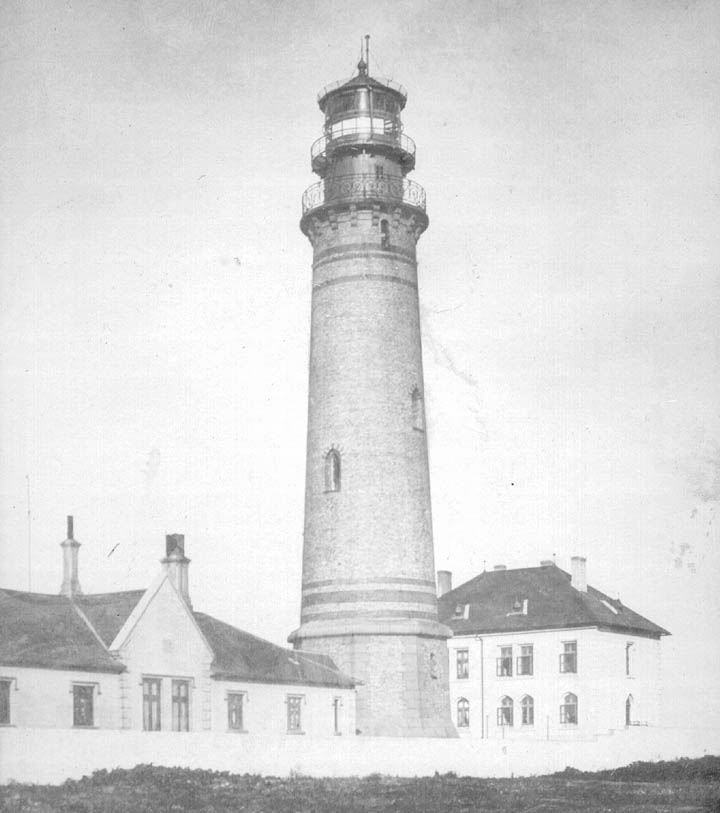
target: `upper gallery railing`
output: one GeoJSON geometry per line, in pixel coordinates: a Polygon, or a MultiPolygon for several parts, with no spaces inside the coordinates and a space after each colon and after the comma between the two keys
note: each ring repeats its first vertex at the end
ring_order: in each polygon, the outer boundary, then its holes
{"type": "Polygon", "coordinates": [[[366,174],[356,174],[331,177],[311,185],[304,193],[302,199],[302,208],[303,216],[311,210],[333,201],[344,202],[352,202],[370,199],[387,199],[409,205],[426,211],[426,194],[424,188],[415,182],[406,178],[378,178],[374,175],[366,174]]]}
{"type": "MultiPolygon", "coordinates": [[[[372,77],[372,80],[390,89],[395,91],[407,99],[407,91],[404,86],[399,83],[387,78],[377,77],[372,77]]],[[[346,79],[336,81],[327,85],[319,91],[317,98],[319,102],[329,93],[348,83],[351,80],[346,79]]]]}
{"type": "Polygon", "coordinates": [[[311,161],[314,168],[316,160],[325,158],[329,146],[351,143],[364,142],[386,144],[399,147],[414,164],[416,149],[415,141],[402,133],[386,133],[382,129],[372,128],[365,125],[334,129],[330,136],[324,135],[319,138],[311,145],[311,161]]]}

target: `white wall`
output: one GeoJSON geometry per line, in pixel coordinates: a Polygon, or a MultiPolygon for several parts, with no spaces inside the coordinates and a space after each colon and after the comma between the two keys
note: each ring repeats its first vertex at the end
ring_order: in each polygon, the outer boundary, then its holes
{"type": "Polygon", "coordinates": [[[334,737],[334,699],[340,697],[339,716],[339,728],[341,736],[355,736],[355,694],[353,690],[303,686],[292,684],[267,684],[227,681],[215,681],[213,687],[213,729],[219,732],[227,732],[227,692],[245,692],[243,708],[244,727],[247,734],[262,736],[266,734],[271,738],[285,734],[287,730],[287,711],[286,700],[288,695],[301,695],[303,699],[301,706],[302,733],[310,737],[334,737]]]}
{"type": "Polygon", "coordinates": [[[659,724],[658,709],[661,683],[660,641],[591,629],[563,630],[455,637],[449,641],[451,710],[453,721],[457,721],[456,706],[459,697],[470,701],[470,727],[458,729],[462,737],[537,738],[568,738],[592,736],[625,727],[625,702],[629,694],[633,696],[633,722],[653,725],[659,724]],[[578,726],[560,725],[560,708],[564,695],[570,691],[578,697],[578,726]],[[564,641],[577,641],[577,673],[561,673],[558,667],[564,641]],[[504,695],[511,697],[514,703],[514,724],[512,728],[497,726],[497,709],[504,695]],[[500,645],[513,648],[513,676],[496,676],[496,660],[500,655],[500,645]],[[523,644],[533,644],[533,675],[517,675],[517,660],[523,644]],[[520,703],[524,694],[533,697],[535,722],[532,727],[522,727],[520,703]],[[469,678],[456,678],[456,653],[458,649],[469,649],[469,678]],[[628,677],[625,667],[625,647],[632,643],[632,670],[628,677]]]}
{"type": "Polygon", "coordinates": [[[460,776],[500,777],[537,775],[562,770],[567,766],[588,770],[617,767],[635,761],[695,757],[720,752],[720,729],[660,729],[632,728],[586,742],[529,740],[409,739],[362,737],[305,737],[250,733],[244,736],[206,732],[183,733],[159,732],[0,728],[0,782],[60,783],[67,778],[79,778],[99,769],[128,768],[144,763],[280,776],[295,772],[313,776],[359,776],[375,773],[402,776],[424,776],[453,771],[460,776]]]}
{"type": "Polygon", "coordinates": [[[35,728],[73,728],[73,696],[72,687],[74,683],[95,684],[94,697],[94,728],[118,728],[120,724],[120,691],[119,676],[115,674],[66,670],[45,670],[17,667],[5,667],[0,665],[0,677],[13,680],[10,691],[10,714],[11,726],[35,728]]]}

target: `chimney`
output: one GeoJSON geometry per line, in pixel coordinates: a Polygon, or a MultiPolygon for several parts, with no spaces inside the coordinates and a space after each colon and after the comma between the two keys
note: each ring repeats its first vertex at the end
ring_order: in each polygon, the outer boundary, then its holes
{"type": "Polygon", "coordinates": [[[437,594],[439,598],[446,593],[450,592],[452,589],[452,572],[447,570],[439,570],[437,573],[437,594]]]}
{"type": "Polygon", "coordinates": [[[166,556],[161,561],[171,580],[190,609],[192,606],[189,595],[188,580],[188,568],[190,560],[185,557],[184,550],[184,534],[170,534],[166,536],[166,556]]]}
{"type": "Polygon", "coordinates": [[[586,557],[574,556],[571,559],[571,583],[572,587],[581,592],[587,592],[586,567],[586,557]]]}
{"type": "Polygon", "coordinates": [[[63,579],[60,594],[72,599],[74,597],[82,594],[78,577],[78,550],[81,544],[74,539],[73,528],[73,516],[67,516],[67,538],[61,544],[63,551],[63,579]]]}
{"type": "Polygon", "coordinates": [[[551,560],[541,560],[540,562],[540,566],[542,567],[553,566],[555,561],[551,560]]]}
{"type": "Polygon", "coordinates": [[[507,569],[506,565],[502,564],[496,564],[493,568],[494,571],[504,571],[507,569]]]}

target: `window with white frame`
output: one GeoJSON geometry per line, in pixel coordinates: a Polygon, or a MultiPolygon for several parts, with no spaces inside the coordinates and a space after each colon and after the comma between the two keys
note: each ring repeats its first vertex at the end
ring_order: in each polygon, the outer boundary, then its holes
{"type": "Polygon", "coordinates": [[[457,702],[457,727],[460,728],[469,727],[470,723],[469,716],[469,701],[465,698],[460,698],[457,702]]]}
{"type": "Polygon", "coordinates": [[[512,646],[500,646],[500,654],[496,661],[496,676],[512,676],[513,672],[512,651],[512,646]]]}
{"type": "Polygon", "coordinates": [[[73,727],[94,727],[94,706],[95,684],[83,684],[77,683],[72,685],[73,705],[73,727]]]}
{"type": "Polygon", "coordinates": [[[521,653],[517,659],[517,675],[533,675],[533,645],[520,645],[521,653]]]}
{"type": "Polygon", "coordinates": [[[456,651],[456,674],[458,679],[465,679],[469,678],[469,649],[460,649],[456,651]]]}
{"type": "Polygon", "coordinates": [[[228,731],[245,731],[244,724],[244,714],[245,692],[228,692],[227,697],[228,731]]]}
{"type": "Polygon", "coordinates": [[[521,701],[521,724],[524,726],[534,726],[534,698],[526,694],[521,701]]]}
{"type": "Polygon", "coordinates": [[[172,679],[172,731],[189,731],[190,727],[189,711],[190,705],[190,681],[182,679],[172,679]]]}
{"type": "Polygon", "coordinates": [[[304,695],[287,695],[286,701],[287,709],[287,729],[288,733],[302,733],[302,704],[304,699],[304,695]]]}
{"type": "Polygon", "coordinates": [[[501,700],[500,705],[497,709],[497,726],[504,726],[513,727],[513,700],[508,696],[504,696],[501,700]]]}
{"type": "Polygon", "coordinates": [[[0,678],[0,725],[11,725],[11,691],[12,679],[8,678],[0,678]]]}
{"type": "Polygon", "coordinates": [[[560,666],[559,671],[562,673],[577,673],[577,641],[568,641],[563,643],[563,651],[560,656],[560,666]]]}
{"type": "Polygon", "coordinates": [[[162,680],[159,678],[143,678],[142,682],[143,704],[143,730],[148,731],[157,731],[161,730],[161,694],[162,680]]]}
{"type": "Polygon", "coordinates": [[[560,708],[560,723],[566,725],[576,725],[578,721],[578,703],[577,696],[572,693],[566,693],[563,698],[563,702],[560,708]]]}

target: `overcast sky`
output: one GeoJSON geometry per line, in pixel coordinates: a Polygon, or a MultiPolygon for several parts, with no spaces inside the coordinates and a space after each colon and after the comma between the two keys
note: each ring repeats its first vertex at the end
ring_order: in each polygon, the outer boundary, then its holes
{"type": "Polygon", "coordinates": [[[354,73],[362,35],[371,33],[371,72],[400,81],[410,90],[404,129],[419,145],[414,179],[427,189],[430,226],[418,246],[436,559],[460,583],[497,563],[520,568],[553,556],[566,569],[573,553],[588,556],[588,581],[674,633],[665,643],[666,720],[681,722],[720,718],[716,689],[720,641],[720,553],[717,510],[720,497],[720,229],[720,6],[715,2],[563,2],[337,2],[179,2],[175,0],[6,2],[0,11],[2,123],[0,130],[1,260],[0,574],[6,587],[58,592],[66,514],[74,514],[84,592],[144,588],[159,567],[166,532],[185,532],[194,606],[281,644],[299,622],[311,265],[311,247],[298,228],[301,193],[313,182],[308,153],[323,124],[315,96],[321,86],[354,73]]]}

